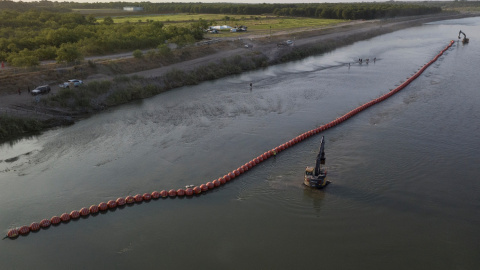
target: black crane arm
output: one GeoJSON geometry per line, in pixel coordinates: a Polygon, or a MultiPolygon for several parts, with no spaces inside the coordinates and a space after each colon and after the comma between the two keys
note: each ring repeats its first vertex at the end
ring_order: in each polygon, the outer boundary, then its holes
{"type": "Polygon", "coordinates": [[[321,164],[325,164],[326,157],[325,159],[324,144],[325,146],[324,136],[322,136],[320,150],[317,156],[316,162],[314,175],[317,176],[319,175],[321,171],[320,168],[321,164]]]}

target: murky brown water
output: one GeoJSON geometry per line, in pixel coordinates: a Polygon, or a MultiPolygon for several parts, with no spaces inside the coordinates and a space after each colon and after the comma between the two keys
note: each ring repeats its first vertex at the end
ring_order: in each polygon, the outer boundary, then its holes
{"type": "Polygon", "coordinates": [[[309,267],[343,269],[477,269],[480,265],[480,196],[479,168],[480,154],[480,100],[478,66],[480,39],[480,19],[474,18],[426,25],[389,34],[343,48],[326,55],[169,92],[147,100],[121,107],[80,122],[71,127],[50,131],[38,137],[0,147],[0,228],[8,229],[123,196],[205,183],[221,176],[262,153],[300,134],[335,118],[395,87],[431,59],[453,39],[461,28],[472,42],[465,47],[458,43],[412,84],[390,99],[325,132],[327,163],[332,184],[322,191],[311,190],[301,185],[305,166],[314,164],[321,136],[313,137],[269,160],[224,186],[194,198],[161,199],[77,220],[11,240],[0,241],[0,264],[2,269],[44,269],[67,267],[71,269],[120,269],[148,267],[178,269],[305,269],[309,267]],[[376,63],[346,66],[357,58],[377,58],[376,63]]]}

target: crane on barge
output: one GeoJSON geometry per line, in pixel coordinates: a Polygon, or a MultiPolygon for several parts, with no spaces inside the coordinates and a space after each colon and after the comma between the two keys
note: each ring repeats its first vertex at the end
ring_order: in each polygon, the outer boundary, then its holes
{"type": "Polygon", "coordinates": [[[326,168],[321,166],[325,164],[326,159],[324,150],[325,146],[324,136],[322,136],[320,150],[317,156],[316,163],[315,167],[306,167],[305,171],[304,180],[305,185],[310,187],[319,189],[323,188],[328,185],[331,181],[326,180],[327,172],[326,168]]]}

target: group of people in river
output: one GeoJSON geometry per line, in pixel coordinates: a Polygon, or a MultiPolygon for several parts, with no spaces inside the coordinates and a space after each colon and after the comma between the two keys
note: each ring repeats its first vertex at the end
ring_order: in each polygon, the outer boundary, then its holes
{"type": "MultiPolygon", "coordinates": [[[[361,65],[362,64],[364,60],[361,58],[360,57],[358,61],[361,65]]],[[[366,64],[368,64],[370,60],[371,59],[367,58],[365,60],[366,64]]],[[[376,62],[376,58],[377,57],[373,58],[373,62],[375,63],[376,62]]]]}
{"type": "MultiPolygon", "coordinates": [[[[367,64],[369,64],[370,60],[369,58],[364,59],[360,58],[359,57],[358,62],[359,64],[363,64],[364,61],[367,64]]],[[[373,58],[373,63],[377,62],[376,61],[376,57],[373,58]]],[[[348,67],[350,68],[351,64],[352,63],[348,63],[348,67]]]]}

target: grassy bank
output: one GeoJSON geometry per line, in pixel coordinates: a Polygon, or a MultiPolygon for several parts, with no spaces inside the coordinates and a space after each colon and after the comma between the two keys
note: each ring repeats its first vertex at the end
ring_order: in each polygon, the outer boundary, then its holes
{"type": "Polygon", "coordinates": [[[112,81],[108,81],[92,82],[85,86],[74,89],[62,89],[54,96],[49,97],[42,100],[43,104],[48,107],[62,107],[74,111],[82,111],[86,113],[90,113],[100,109],[126,103],[133,100],[147,98],[171,89],[187,85],[194,85],[204,81],[213,80],[232,75],[268,66],[268,59],[263,55],[256,53],[241,56],[239,55],[224,59],[217,63],[210,63],[190,71],[186,71],[173,69],[162,77],[150,78],[146,78],[138,76],[118,76],[112,81]]]}
{"type": "Polygon", "coordinates": [[[28,134],[37,133],[41,131],[46,127],[45,123],[38,120],[32,119],[22,118],[20,117],[10,116],[6,114],[0,114],[0,142],[23,135],[28,134]]]}

